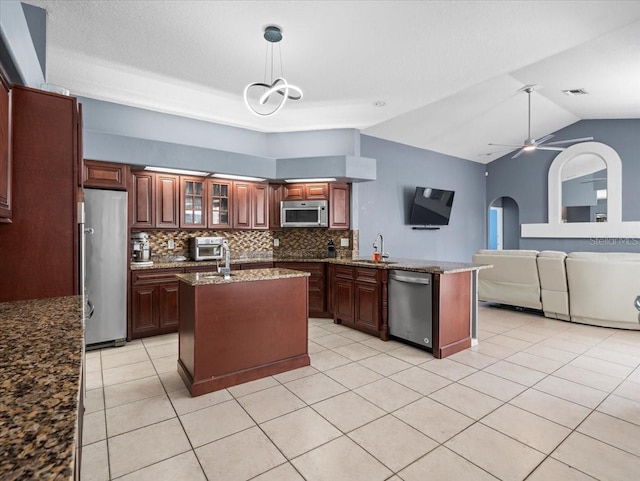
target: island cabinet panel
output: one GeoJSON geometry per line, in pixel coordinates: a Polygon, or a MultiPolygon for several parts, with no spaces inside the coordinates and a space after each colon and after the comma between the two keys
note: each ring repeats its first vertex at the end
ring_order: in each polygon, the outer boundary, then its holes
{"type": "Polygon", "coordinates": [[[315,262],[276,262],[274,266],[306,272],[310,273],[308,298],[309,308],[309,317],[331,317],[327,310],[327,301],[326,303],[327,293],[326,268],[325,263],[315,262]]]}
{"type": "Polygon", "coordinates": [[[179,319],[179,294],[178,281],[174,275],[182,273],[182,269],[151,269],[147,270],[131,271],[131,283],[130,310],[128,328],[128,340],[178,331],[179,319]]]}
{"type": "Polygon", "coordinates": [[[458,273],[433,274],[433,353],[435,358],[443,358],[465,349],[471,347],[471,331],[470,327],[471,311],[471,272],[462,272],[458,273]]]}
{"type": "Polygon", "coordinates": [[[99,161],[86,159],[83,161],[81,186],[101,189],[120,190],[126,190],[127,186],[128,172],[129,167],[123,164],[99,161]]]}
{"type": "Polygon", "coordinates": [[[132,171],[130,177],[129,196],[131,228],[137,228],[146,229],[155,227],[155,173],[144,171],[132,171]]]}
{"type": "Polygon", "coordinates": [[[307,276],[264,280],[197,285],[180,282],[180,315],[178,371],[193,397],[253,380],[305,366],[310,364],[307,348],[307,276]]]}

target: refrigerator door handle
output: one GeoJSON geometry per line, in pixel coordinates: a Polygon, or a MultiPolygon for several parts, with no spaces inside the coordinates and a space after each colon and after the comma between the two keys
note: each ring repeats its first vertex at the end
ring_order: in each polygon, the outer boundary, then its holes
{"type": "Polygon", "coordinates": [[[94,310],[94,306],[92,302],[88,299],[87,300],[87,304],[89,308],[89,311],[87,315],[87,318],[91,318],[93,316],[94,310]]]}

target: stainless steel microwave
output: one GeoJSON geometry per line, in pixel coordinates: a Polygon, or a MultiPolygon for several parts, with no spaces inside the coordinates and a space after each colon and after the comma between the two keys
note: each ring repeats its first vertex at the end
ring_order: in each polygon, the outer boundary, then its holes
{"type": "Polygon", "coordinates": [[[311,200],[307,201],[281,201],[281,227],[328,227],[328,202],[325,200],[311,200]]]}

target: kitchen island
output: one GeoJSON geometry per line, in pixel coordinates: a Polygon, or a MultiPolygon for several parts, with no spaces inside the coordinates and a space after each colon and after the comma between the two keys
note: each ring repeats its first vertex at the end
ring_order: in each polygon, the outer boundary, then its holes
{"type": "Polygon", "coordinates": [[[308,273],[280,268],[235,271],[227,278],[216,272],[207,272],[178,274],[180,307],[179,346],[178,371],[193,397],[253,380],[309,365],[307,328],[308,324],[307,309],[308,273]]]}
{"type": "Polygon", "coordinates": [[[77,296],[0,303],[0,318],[4,332],[0,339],[0,453],[0,480],[48,479],[65,480],[79,479],[79,458],[81,442],[82,396],[81,390],[83,347],[82,297],[77,296]]]}

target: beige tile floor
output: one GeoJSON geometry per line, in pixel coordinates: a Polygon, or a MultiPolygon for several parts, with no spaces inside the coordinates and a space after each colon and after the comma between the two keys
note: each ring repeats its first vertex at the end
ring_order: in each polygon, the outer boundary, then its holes
{"type": "Polygon", "coordinates": [[[177,335],[159,336],[129,343],[124,347],[87,352],[87,392],[83,439],[82,480],[221,480],[292,481],[461,480],[545,481],[640,480],[640,333],[573,324],[511,310],[482,306],[480,310],[480,345],[442,360],[396,341],[385,342],[322,319],[309,319],[311,366],[191,399],[176,372],[177,335]]]}

